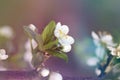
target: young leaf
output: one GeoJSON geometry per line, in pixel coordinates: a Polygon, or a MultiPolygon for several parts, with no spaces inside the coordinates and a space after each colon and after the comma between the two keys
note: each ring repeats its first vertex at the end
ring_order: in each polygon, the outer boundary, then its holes
{"type": "Polygon", "coordinates": [[[37,41],[35,37],[36,37],[37,33],[31,30],[28,26],[24,26],[24,30],[26,34],[27,34],[30,39],[32,39],[32,38],[36,41],[37,41]]]}
{"type": "Polygon", "coordinates": [[[64,60],[67,62],[68,62],[68,55],[67,57],[66,53],[59,53],[55,55],[53,55],[64,60]]]}
{"type": "Polygon", "coordinates": [[[40,50],[42,50],[43,44],[42,38],[41,35],[40,35],[37,33],[31,30],[29,27],[25,26],[24,29],[26,33],[29,37],[30,39],[34,39],[38,44],[40,50]]]}
{"type": "Polygon", "coordinates": [[[59,52],[51,50],[47,50],[48,53],[54,56],[62,59],[66,61],[67,63],[68,61],[68,57],[65,53],[61,52],[59,52]]]}
{"type": "Polygon", "coordinates": [[[44,60],[44,55],[41,53],[36,53],[38,54],[33,54],[32,61],[32,65],[36,68],[37,68],[41,65],[44,60]]]}
{"type": "Polygon", "coordinates": [[[55,45],[59,44],[58,43],[58,40],[57,39],[54,41],[50,42],[44,46],[44,48],[45,50],[50,49],[55,45]]]}
{"type": "Polygon", "coordinates": [[[43,41],[41,35],[36,35],[35,39],[36,39],[38,43],[38,47],[41,52],[43,49],[43,41]]]}
{"type": "Polygon", "coordinates": [[[44,43],[45,44],[52,40],[52,39],[54,32],[55,26],[55,22],[53,21],[51,21],[45,28],[43,32],[42,33],[42,39],[44,43]]]}

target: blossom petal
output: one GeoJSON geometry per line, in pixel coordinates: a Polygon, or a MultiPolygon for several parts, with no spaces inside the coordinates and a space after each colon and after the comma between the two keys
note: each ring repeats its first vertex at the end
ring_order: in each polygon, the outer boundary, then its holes
{"type": "Polygon", "coordinates": [[[70,36],[65,36],[65,37],[58,39],[61,45],[67,45],[75,43],[74,42],[74,38],[70,36]]]}
{"type": "Polygon", "coordinates": [[[105,49],[102,47],[97,47],[96,50],[96,56],[101,59],[103,59],[103,58],[105,54],[105,49]]]}
{"type": "Polygon", "coordinates": [[[99,37],[93,30],[91,34],[93,38],[93,39],[99,41],[99,37]]]}
{"type": "Polygon", "coordinates": [[[29,28],[34,31],[36,30],[36,29],[35,25],[31,24],[30,23],[29,28]]]}
{"type": "Polygon", "coordinates": [[[8,57],[8,55],[0,55],[0,60],[6,60],[8,57]]]}
{"type": "Polygon", "coordinates": [[[0,55],[5,55],[6,53],[5,49],[0,49],[0,55]]]}
{"type": "Polygon", "coordinates": [[[63,47],[62,51],[65,52],[70,52],[71,50],[71,45],[63,45],[63,47]]]}
{"type": "Polygon", "coordinates": [[[59,23],[57,23],[54,33],[54,35],[58,38],[62,37],[68,34],[69,30],[68,26],[64,25],[61,25],[60,21],[59,23]]]}
{"type": "Polygon", "coordinates": [[[8,38],[13,38],[13,31],[11,27],[9,26],[4,26],[0,28],[0,35],[4,36],[8,38]]]}
{"type": "Polygon", "coordinates": [[[57,30],[61,28],[61,26],[62,26],[60,22],[59,21],[56,25],[56,28],[57,30]]]}
{"type": "Polygon", "coordinates": [[[49,79],[47,80],[63,80],[63,78],[61,74],[56,72],[52,72],[50,75],[49,79]]]}
{"type": "Polygon", "coordinates": [[[62,32],[64,32],[64,34],[68,34],[69,30],[68,26],[66,25],[62,25],[61,28],[62,32]]]}
{"type": "Polygon", "coordinates": [[[95,70],[96,75],[99,76],[101,74],[101,70],[97,68],[95,70]]]}
{"type": "Polygon", "coordinates": [[[108,35],[104,35],[102,38],[103,41],[112,41],[113,38],[112,37],[109,33],[108,35]]]}
{"type": "Polygon", "coordinates": [[[42,75],[40,76],[47,77],[49,75],[50,71],[47,69],[43,68],[40,73],[42,75]]]}
{"type": "Polygon", "coordinates": [[[87,64],[90,66],[96,66],[99,61],[98,58],[92,57],[94,58],[90,58],[87,60],[87,64]]]}

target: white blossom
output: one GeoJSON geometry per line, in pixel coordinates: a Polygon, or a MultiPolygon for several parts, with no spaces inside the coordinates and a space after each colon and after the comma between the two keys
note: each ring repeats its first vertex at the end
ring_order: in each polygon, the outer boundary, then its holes
{"type": "Polygon", "coordinates": [[[63,80],[63,78],[61,74],[56,72],[51,72],[49,77],[48,80],[63,80]]]}
{"type": "Polygon", "coordinates": [[[74,38],[68,35],[69,29],[67,25],[62,25],[60,24],[62,23],[58,22],[55,29],[54,34],[56,38],[57,36],[57,38],[59,42],[63,47],[63,51],[65,52],[69,52],[71,49],[71,44],[75,43],[74,42],[74,38]]]}
{"type": "Polygon", "coordinates": [[[98,58],[92,57],[94,58],[88,58],[87,63],[89,66],[96,66],[99,61],[98,58]]]}
{"type": "Polygon", "coordinates": [[[36,25],[35,27],[32,23],[31,25],[30,23],[29,28],[34,31],[36,30],[36,25]]]}
{"type": "Polygon", "coordinates": [[[12,38],[13,36],[13,31],[11,27],[9,26],[4,26],[0,28],[0,35],[5,37],[8,38],[12,38]]]}
{"type": "MultiPolygon", "coordinates": [[[[32,60],[33,55],[32,54],[31,44],[29,39],[28,39],[25,44],[25,50],[26,50],[24,54],[24,60],[30,64],[32,66],[31,62],[32,60]]],[[[36,41],[32,39],[32,41],[31,39],[33,49],[34,49],[38,46],[37,45],[36,41]]]]}
{"type": "Polygon", "coordinates": [[[96,55],[99,59],[103,59],[105,55],[106,52],[104,47],[100,46],[98,47],[97,47],[95,51],[96,55]]]}
{"type": "Polygon", "coordinates": [[[117,45],[113,42],[113,38],[112,35],[106,32],[99,32],[98,35],[93,31],[92,32],[92,36],[94,40],[95,45],[98,46],[105,45],[103,46],[109,47],[107,46],[112,46],[113,47],[117,45]]]}
{"type": "Polygon", "coordinates": [[[74,39],[70,36],[67,35],[59,39],[60,44],[63,45],[73,44],[74,43],[74,39]]]}
{"type": "Polygon", "coordinates": [[[62,51],[65,52],[70,52],[71,50],[71,45],[63,45],[63,47],[62,51]]]}
{"type": "Polygon", "coordinates": [[[115,48],[113,47],[109,47],[107,48],[111,51],[111,55],[116,56],[118,58],[120,58],[120,45],[115,48]]]}
{"type": "Polygon", "coordinates": [[[58,22],[55,29],[54,33],[57,38],[61,38],[67,35],[69,31],[69,29],[67,25],[62,25],[60,24],[62,23],[58,22]]]}
{"type": "Polygon", "coordinates": [[[50,71],[48,70],[49,69],[43,68],[40,73],[42,75],[40,76],[47,77],[50,73],[50,71]]]}
{"type": "Polygon", "coordinates": [[[96,67],[95,72],[97,76],[101,74],[101,70],[97,68],[96,67]]]}
{"type": "Polygon", "coordinates": [[[3,66],[0,66],[0,71],[7,71],[7,68],[3,66]]]}
{"type": "Polygon", "coordinates": [[[6,53],[5,49],[0,49],[0,60],[6,60],[8,58],[8,54],[7,56],[6,53]]]}

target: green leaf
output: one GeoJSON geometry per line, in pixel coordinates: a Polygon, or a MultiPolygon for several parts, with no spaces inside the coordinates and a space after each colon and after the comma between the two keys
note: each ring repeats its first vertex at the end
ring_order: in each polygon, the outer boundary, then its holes
{"type": "Polygon", "coordinates": [[[58,44],[58,40],[57,39],[54,41],[50,42],[44,46],[44,48],[45,50],[50,49],[54,46],[58,44]]]}
{"type": "Polygon", "coordinates": [[[36,39],[38,43],[38,47],[41,52],[43,49],[43,41],[41,35],[36,35],[35,39],[36,39]]]}
{"type": "Polygon", "coordinates": [[[68,61],[68,55],[67,57],[66,53],[54,51],[52,50],[47,50],[48,53],[54,56],[62,59],[66,61],[67,63],[68,61]]]}
{"type": "Polygon", "coordinates": [[[45,28],[43,32],[42,33],[42,39],[44,43],[45,44],[50,42],[48,41],[51,41],[53,37],[55,26],[55,24],[56,26],[55,21],[51,21],[45,28]]]}
{"type": "Polygon", "coordinates": [[[68,62],[68,55],[67,57],[66,53],[59,53],[55,55],[53,55],[64,60],[67,62],[68,62]]]}
{"type": "Polygon", "coordinates": [[[44,57],[43,53],[36,53],[38,54],[33,54],[32,61],[32,65],[36,68],[37,68],[43,63],[44,59],[44,57]]]}

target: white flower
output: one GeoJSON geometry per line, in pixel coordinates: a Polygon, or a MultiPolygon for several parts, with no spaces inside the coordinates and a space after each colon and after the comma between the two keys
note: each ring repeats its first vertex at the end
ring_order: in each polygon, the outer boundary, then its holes
{"type": "Polygon", "coordinates": [[[111,51],[111,55],[116,56],[118,58],[120,58],[120,44],[117,48],[109,47],[107,48],[111,51]]]}
{"type": "MultiPolygon", "coordinates": [[[[33,58],[31,47],[30,40],[28,39],[25,44],[25,50],[26,50],[24,54],[24,60],[30,64],[30,66],[32,66],[31,62],[32,60],[32,56],[33,58]]],[[[33,38],[32,41],[32,46],[34,50],[37,46],[37,44],[35,40],[33,38]]]]}
{"type": "Polygon", "coordinates": [[[74,39],[70,36],[67,35],[59,39],[60,44],[63,45],[73,44],[74,43],[74,39]]]}
{"type": "Polygon", "coordinates": [[[96,66],[99,61],[98,58],[96,58],[92,57],[94,58],[90,58],[87,60],[87,64],[90,66],[96,66]]]}
{"type": "Polygon", "coordinates": [[[95,70],[96,75],[99,76],[101,74],[101,70],[97,68],[95,70]]]}
{"type": "Polygon", "coordinates": [[[7,71],[7,67],[6,69],[4,66],[0,66],[0,71],[7,71]]]}
{"type": "Polygon", "coordinates": [[[11,27],[7,26],[4,26],[0,28],[0,35],[5,37],[8,38],[12,38],[13,36],[13,31],[11,27]]]}
{"type": "Polygon", "coordinates": [[[62,25],[60,24],[62,23],[58,22],[55,29],[54,33],[57,38],[62,38],[62,37],[67,35],[69,31],[69,29],[67,25],[62,25]]]}
{"type": "MultiPolygon", "coordinates": [[[[25,44],[25,48],[27,51],[31,51],[31,44],[29,38],[25,44]]],[[[36,48],[38,44],[37,43],[33,38],[32,41],[31,39],[33,49],[35,49],[36,48]]]]}
{"type": "Polygon", "coordinates": [[[96,48],[95,52],[97,57],[102,60],[104,57],[106,53],[105,48],[100,46],[96,48]]]}
{"type": "Polygon", "coordinates": [[[71,45],[63,45],[63,47],[62,51],[65,52],[70,52],[71,50],[71,45]]]}
{"type": "Polygon", "coordinates": [[[8,58],[8,54],[7,56],[6,53],[5,49],[0,49],[0,60],[6,60],[8,58]]]}
{"type": "Polygon", "coordinates": [[[63,80],[63,78],[61,74],[56,72],[51,72],[50,76],[49,76],[48,80],[63,80]]]}
{"type": "Polygon", "coordinates": [[[92,32],[92,36],[94,40],[95,45],[98,46],[104,45],[104,46],[108,47],[109,46],[113,46],[111,47],[117,46],[115,45],[117,44],[113,43],[113,39],[112,35],[107,33],[108,32],[99,32],[98,36],[93,30],[92,32]]]}
{"type": "Polygon", "coordinates": [[[48,69],[44,68],[43,68],[40,73],[42,75],[40,76],[47,77],[49,75],[50,71],[48,69]]]}
{"type": "Polygon", "coordinates": [[[29,28],[34,31],[36,30],[36,27],[32,24],[31,25],[30,23],[29,28]]]}
{"type": "Polygon", "coordinates": [[[71,44],[75,43],[74,42],[74,38],[68,35],[69,29],[67,25],[62,25],[60,24],[62,23],[58,22],[55,29],[54,33],[55,37],[57,37],[59,42],[63,47],[63,51],[65,52],[69,52],[71,49],[71,44]]]}

